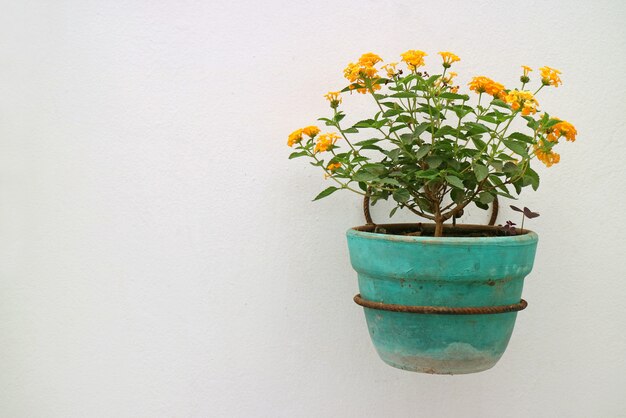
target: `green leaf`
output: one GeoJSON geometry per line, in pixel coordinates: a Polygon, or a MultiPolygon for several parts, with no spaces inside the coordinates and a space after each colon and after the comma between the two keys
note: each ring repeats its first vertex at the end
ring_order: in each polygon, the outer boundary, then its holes
{"type": "Polygon", "coordinates": [[[365,140],[354,143],[354,146],[360,146],[373,145],[379,142],[381,140],[377,138],[373,138],[371,139],[365,140]]]}
{"type": "Polygon", "coordinates": [[[398,206],[397,206],[393,208],[390,212],[389,216],[390,218],[393,217],[396,212],[399,208],[398,206]]]}
{"type": "Polygon", "coordinates": [[[338,123],[339,122],[345,117],[345,114],[341,112],[338,112],[334,115],[333,120],[338,123]]]}
{"type": "Polygon", "coordinates": [[[416,126],[413,131],[413,132],[415,136],[419,136],[420,135],[430,127],[430,124],[426,122],[416,126]]]}
{"type": "Polygon", "coordinates": [[[533,143],[533,138],[529,136],[519,132],[514,132],[509,135],[510,140],[511,139],[529,143],[533,143]]]}
{"type": "Polygon", "coordinates": [[[386,117],[398,115],[406,111],[402,110],[404,109],[390,109],[386,111],[382,114],[386,117]]]}
{"type": "Polygon", "coordinates": [[[440,98],[447,99],[452,99],[465,100],[463,101],[469,100],[469,96],[468,95],[464,95],[447,92],[444,92],[439,95],[440,98]]]}
{"type": "Polygon", "coordinates": [[[403,129],[407,128],[409,127],[405,124],[399,124],[393,127],[389,130],[390,133],[403,129]]]}
{"type": "Polygon", "coordinates": [[[411,197],[409,192],[405,189],[398,189],[394,190],[392,195],[394,200],[400,203],[404,203],[408,201],[411,197]]]}
{"type": "Polygon", "coordinates": [[[431,146],[430,144],[426,144],[426,145],[421,146],[416,153],[415,156],[418,160],[422,159],[425,155],[427,155],[431,148],[431,146]]]}
{"type": "Polygon", "coordinates": [[[486,210],[490,209],[488,208],[490,207],[486,204],[482,203],[479,201],[474,200],[475,205],[481,209],[486,210]]]}
{"type": "Polygon", "coordinates": [[[544,129],[548,129],[561,122],[561,120],[557,119],[550,119],[550,120],[543,124],[542,125],[542,126],[544,129]]]}
{"type": "Polygon", "coordinates": [[[484,133],[491,132],[490,128],[482,124],[474,122],[467,122],[466,121],[465,126],[469,127],[468,135],[472,135],[478,133],[484,133]]]}
{"type": "Polygon", "coordinates": [[[459,137],[459,132],[454,128],[448,125],[444,125],[436,131],[435,130],[434,137],[437,138],[442,137],[446,135],[450,135],[455,137],[459,137]]]}
{"type": "Polygon", "coordinates": [[[494,99],[493,101],[492,99],[491,105],[500,107],[508,109],[510,109],[510,105],[503,101],[498,99],[494,99]]]}
{"type": "Polygon", "coordinates": [[[353,175],[353,180],[359,182],[369,182],[374,180],[378,178],[378,175],[375,174],[362,169],[357,172],[353,175]]]}
{"type": "Polygon", "coordinates": [[[473,168],[474,169],[474,173],[478,182],[480,182],[486,178],[488,176],[489,170],[486,166],[479,164],[475,164],[473,168]]]}
{"type": "Polygon", "coordinates": [[[469,139],[471,139],[473,143],[477,150],[484,151],[486,150],[487,144],[481,139],[477,137],[473,136],[469,139]]]}
{"type": "Polygon", "coordinates": [[[399,148],[397,148],[390,151],[386,151],[385,153],[392,161],[396,161],[399,157],[402,150],[399,148]]]}
{"type": "Polygon", "coordinates": [[[440,166],[443,161],[442,157],[432,155],[432,156],[427,157],[423,160],[428,164],[429,168],[434,169],[440,166]]]}
{"type": "Polygon", "coordinates": [[[464,189],[464,186],[462,180],[457,177],[449,175],[448,174],[445,178],[446,182],[452,186],[460,189],[464,189]]]}
{"type": "Polygon", "coordinates": [[[399,98],[416,98],[420,97],[420,96],[413,92],[405,92],[407,91],[403,92],[396,93],[390,96],[390,97],[399,98]]]}
{"type": "Polygon", "coordinates": [[[365,119],[367,120],[362,120],[356,123],[351,127],[355,128],[371,128],[375,127],[376,123],[376,121],[372,119],[365,119]]]}
{"type": "Polygon", "coordinates": [[[383,178],[379,180],[382,182],[380,183],[388,184],[396,186],[401,186],[401,183],[395,179],[393,178],[383,178]]]}
{"type": "Polygon", "coordinates": [[[494,200],[494,196],[492,194],[483,191],[479,194],[478,199],[481,203],[485,204],[489,204],[490,203],[494,200]]]}
{"type": "Polygon", "coordinates": [[[524,181],[525,185],[531,185],[532,189],[536,191],[538,188],[540,183],[540,179],[538,173],[537,173],[529,167],[528,167],[524,176],[524,181]]]}
{"type": "Polygon", "coordinates": [[[455,203],[459,203],[465,198],[465,194],[464,190],[460,190],[460,189],[455,188],[451,190],[450,194],[451,198],[455,203]]]}
{"type": "Polygon", "coordinates": [[[340,190],[336,187],[332,186],[330,186],[318,194],[313,200],[314,201],[321,199],[328,196],[337,190],[340,190]]]}
{"type": "Polygon", "coordinates": [[[504,145],[515,153],[524,157],[528,157],[528,152],[527,154],[526,146],[515,141],[511,140],[503,140],[504,145]]]}
{"type": "Polygon", "coordinates": [[[297,158],[302,156],[306,156],[307,154],[307,152],[306,151],[303,151],[299,152],[294,152],[289,155],[289,159],[297,158]]]}

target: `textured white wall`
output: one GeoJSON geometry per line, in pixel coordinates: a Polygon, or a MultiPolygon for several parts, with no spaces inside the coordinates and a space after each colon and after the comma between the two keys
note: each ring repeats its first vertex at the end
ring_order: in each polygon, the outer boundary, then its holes
{"type": "MultiPolygon", "coordinates": [[[[625,129],[626,7],[622,1],[571,2],[437,1],[269,1],[2,1],[0,17],[0,417],[352,417],[369,416],[488,417],[626,417],[626,326],[625,129]],[[561,146],[562,163],[542,171],[542,188],[524,195],[522,203],[542,213],[531,225],[540,235],[540,249],[524,293],[530,308],[520,314],[508,351],[495,369],[477,375],[433,376],[398,371],[383,364],[372,349],[361,310],[350,301],[358,286],[348,261],[344,230],[362,222],[359,200],[346,192],[313,204],[309,200],[326,185],[320,173],[301,160],[287,161],[286,134],[328,111],[321,95],[343,85],[342,68],[364,52],[373,51],[390,60],[412,48],[430,51],[430,62],[438,62],[437,50],[451,50],[461,56],[462,81],[481,72],[507,84],[516,83],[520,64],[561,68],[565,85],[540,96],[543,108],[573,122],[579,130],[579,141],[561,146]]],[[[473,213],[469,219],[485,220],[485,213],[473,213]]],[[[499,222],[513,216],[505,211],[499,222]]]]}

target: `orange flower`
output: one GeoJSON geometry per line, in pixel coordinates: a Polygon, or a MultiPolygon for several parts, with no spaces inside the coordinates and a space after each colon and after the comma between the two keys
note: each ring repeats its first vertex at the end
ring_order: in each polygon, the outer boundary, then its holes
{"type": "Polygon", "coordinates": [[[336,163],[332,163],[327,166],[327,170],[331,171],[332,172],[336,170],[341,167],[342,164],[338,162],[334,162],[336,163]]]}
{"type": "Polygon", "coordinates": [[[315,145],[314,152],[321,152],[328,151],[334,145],[336,141],[340,138],[338,134],[334,133],[328,133],[326,134],[321,134],[318,138],[317,142],[315,145]]]}
{"type": "Polygon", "coordinates": [[[493,96],[495,98],[503,98],[505,94],[505,88],[502,84],[498,83],[487,77],[481,76],[477,76],[472,79],[469,84],[470,90],[474,91],[477,93],[486,93],[493,96]]]}
{"type": "Polygon", "coordinates": [[[533,145],[535,155],[541,161],[548,167],[552,166],[553,164],[557,164],[560,160],[560,155],[556,153],[541,140],[538,144],[533,145]]]}
{"type": "Polygon", "coordinates": [[[577,132],[574,126],[570,123],[566,121],[560,121],[552,127],[551,127],[546,138],[549,142],[558,142],[558,138],[565,137],[566,141],[574,142],[576,138],[577,132]]]}
{"type": "Polygon", "coordinates": [[[320,131],[320,129],[316,126],[308,126],[302,129],[302,133],[312,138],[314,138],[320,131]]]}

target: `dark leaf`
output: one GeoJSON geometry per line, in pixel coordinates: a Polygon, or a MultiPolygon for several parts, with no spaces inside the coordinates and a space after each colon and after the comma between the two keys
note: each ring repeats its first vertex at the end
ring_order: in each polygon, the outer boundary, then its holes
{"type": "Polygon", "coordinates": [[[532,212],[529,208],[525,207],[524,206],[523,214],[530,219],[540,216],[540,214],[535,212],[532,212]]]}
{"type": "Polygon", "coordinates": [[[510,208],[517,212],[523,213],[525,212],[521,209],[515,206],[511,205],[510,204],[510,208]]]}

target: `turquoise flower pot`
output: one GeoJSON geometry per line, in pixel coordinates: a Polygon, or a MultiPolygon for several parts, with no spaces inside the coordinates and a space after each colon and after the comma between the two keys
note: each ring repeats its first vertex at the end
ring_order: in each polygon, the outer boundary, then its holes
{"type": "MultiPolygon", "coordinates": [[[[373,233],[373,225],[350,229],[347,233],[351,264],[357,272],[360,292],[354,300],[363,305],[371,339],[381,359],[393,367],[411,371],[440,374],[460,374],[480,372],[493,367],[504,353],[512,333],[518,311],[526,307],[521,298],[524,278],[532,269],[538,238],[534,232],[528,231],[524,235],[484,237],[446,237],[410,236],[373,233]]],[[[406,229],[410,224],[378,225],[390,231],[406,229]]],[[[455,228],[488,230],[494,227],[463,225],[455,228]]]]}

